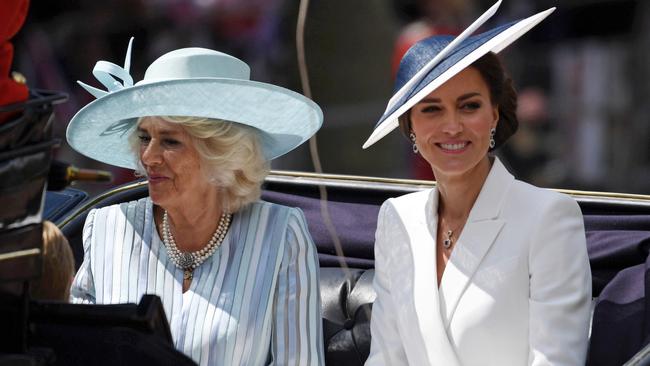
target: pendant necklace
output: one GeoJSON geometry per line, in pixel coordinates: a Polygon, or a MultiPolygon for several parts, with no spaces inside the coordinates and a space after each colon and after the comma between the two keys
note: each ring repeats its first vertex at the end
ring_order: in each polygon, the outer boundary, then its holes
{"type": "Polygon", "coordinates": [[[170,228],[167,210],[165,210],[163,216],[162,224],[163,242],[168,252],[169,257],[175,265],[184,271],[183,277],[184,282],[193,280],[193,270],[204,262],[208,258],[215,253],[222,243],[230,226],[232,214],[225,212],[221,215],[218,226],[207,244],[200,250],[192,252],[181,252],[178,248],[170,228]]]}
{"type": "MultiPolygon", "coordinates": [[[[449,250],[454,242],[454,232],[459,230],[463,225],[463,223],[456,228],[454,229],[449,229],[443,234],[445,237],[443,240],[442,245],[444,249],[445,249],[449,250]]],[[[441,230],[445,221],[441,215],[441,230]]]]}
{"type": "Polygon", "coordinates": [[[443,246],[445,249],[449,249],[450,248],[453,241],[453,230],[447,230],[447,232],[445,234],[446,238],[443,241],[443,246]]]}

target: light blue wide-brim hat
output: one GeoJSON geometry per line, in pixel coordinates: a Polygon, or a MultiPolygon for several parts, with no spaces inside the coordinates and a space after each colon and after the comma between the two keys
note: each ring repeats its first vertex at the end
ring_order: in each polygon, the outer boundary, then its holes
{"type": "MultiPolygon", "coordinates": [[[[398,118],[424,98],[447,81],[486,54],[490,52],[498,53],[531,29],[556,9],[552,8],[521,20],[502,25],[477,35],[471,36],[478,28],[494,15],[501,3],[499,0],[457,37],[449,36],[433,36],[420,41],[413,45],[404,56],[399,67],[395,83],[394,93],[390,100],[384,113],[377,123],[371,135],[363,145],[364,149],[372,145],[399,126],[398,118]]],[[[497,126],[497,136],[502,139],[516,130],[516,126],[497,126]]]]}
{"type": "Polygon", "coordinates": [[[213,50],[201,48],[185,48],[172,51],[156,59],[147,69],[143,80],[133,85],[133,80],[129,73],[131,49],[133,38],[128,47],[124,68],[106,61],[98,61],[92,73],[109,90],[105,91],[78,82],[97,98],[79,111],[69,123],[66,135],[69,144],[80,153],[101,162],[135,170],[138,165],[137,157],[129,145],[128,136],[133,132],[138,118],[148,116],[181,116],[209,118],[229,121],[252,127],[258,132],[265,157],[270,160],[289,152],[313,136],[322,125],[323,115],[318,105],[299,93],[274,85],[250,80],[250,69],[246,63],[232,56],[213,50]]]}

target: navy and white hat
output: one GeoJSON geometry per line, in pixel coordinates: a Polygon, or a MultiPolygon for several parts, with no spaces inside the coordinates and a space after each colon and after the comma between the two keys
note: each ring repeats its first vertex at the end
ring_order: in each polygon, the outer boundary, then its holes
{"type": "MultiPolygon", "coordinates": [[[[498,53],[547,17],[555,8],[549,9],[524,19],[499,26],[480,34],[472,36],[475,31],[496,12],[501,3],[499,0],[488,10],[457,37],[449,36],[433,36],[420,41],[411,47],[404,56],[400,64],[395,83],[394,93],[390,100],[384,113],[376,125],[371,135],[363,145],[364,149],[372,145],[393,130],[398,126],[398,118],[429,94],[464,69],[489,52],[498,53]]],[[[516,130],[516,126],[504,126],[501,128],[512,128],[511,133],[516,130]]]]}

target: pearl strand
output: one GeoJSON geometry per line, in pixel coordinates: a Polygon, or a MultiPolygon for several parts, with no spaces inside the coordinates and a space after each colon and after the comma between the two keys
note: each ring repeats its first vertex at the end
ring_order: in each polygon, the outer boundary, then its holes
{"type": "Polygon", "coordinates": [[[171,234],[167,210],[164,211],[162,226],[163,236],[163,242],[167,249],[169,258],[180,268],[186,271],[191,271],[200,265],[216,251],[221,245],[230,225],[232,214],[226,213],[222,214],[217,228],[208,242],[202,249],[194,252],[181,252],[178,248],[172,233],[171,234]]]}

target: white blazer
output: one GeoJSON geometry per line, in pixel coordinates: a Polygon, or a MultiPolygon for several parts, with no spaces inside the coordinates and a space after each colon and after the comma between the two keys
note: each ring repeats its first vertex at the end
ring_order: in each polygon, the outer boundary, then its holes
{"type": "Polygon", "coordinates": [[[371,329],[372,335],[371,350],[366,365],[508,366],[537,365],[584,365],[587,351],[591,295],[591,276],[582,215],[577,203],[569,197],[516,180],[496,158],[447,264],[439,288],[437,284],[436,252],[438,191],[434,189],[387,200],[380,210],[376,235],[374,285],[377,295],[372,312],[371,329]]]}

